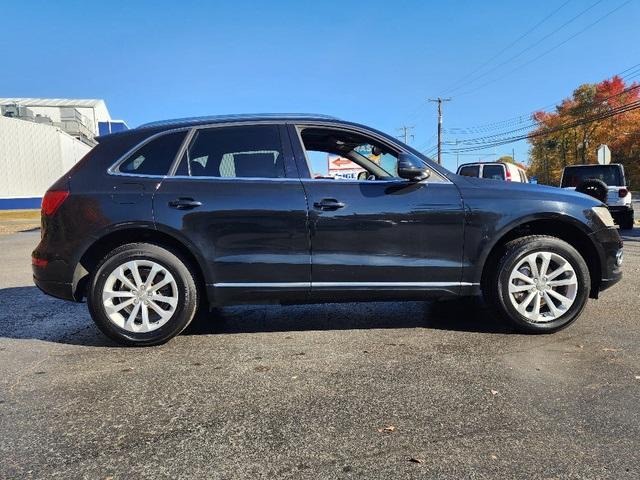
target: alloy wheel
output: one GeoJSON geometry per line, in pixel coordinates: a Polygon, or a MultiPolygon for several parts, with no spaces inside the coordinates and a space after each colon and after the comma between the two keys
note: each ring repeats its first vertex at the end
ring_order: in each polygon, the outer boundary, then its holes
{"type": "Polygon", "coordinates": [[[178,303],[178,287],[175,279],[168,269],[158,263],[148,260],[131,260],[115,268],[107,278],[102,291],[102,302],[106,313],[110,320],[120,328],[133,333],[147,333],[158,329],[168,322],[175,313],[178,303]]]}
{"type": "Polygon", "coordinates": [[[513,307],[531,323],[544,323],[554,321],[566,313],[574,303],[578,292],[579,283],[576,273],[570,262],[557,253],[546,251],[539,251],[528,255],[521,259],[512,270],[509,277],[508,286],[509,298],[513,307]]]}

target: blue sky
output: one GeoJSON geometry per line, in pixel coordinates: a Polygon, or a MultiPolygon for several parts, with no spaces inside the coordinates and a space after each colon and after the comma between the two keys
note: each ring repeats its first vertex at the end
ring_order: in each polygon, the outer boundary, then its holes
{"type": "MultiPolygon", "coordinates": [[[[112,115],[134,126],[151,120],[208,114],[258,112],[303,112],[326,113],[367,124],[394,134],[402,124],[415,125],[413,145],[422,149],[435,144],[436,108],[425,99],[442,94],[557,9],[549,19],[476,74],[495,68],[473,83],[450,93],[454,100],[445,105],[444,128],[475,126],[511,118],[553,103],[566,96],[580,83],[599,81],[640,62],[640,0],[634,0],[539,60],[532,60],[600,18],[626,0],[572,0],[526,1],[261,1],[180,1],[78,2],[63,1],[3,1],[2,9],[0,97],[68,97],[105,99],[112,115]],[[591,5],[591,9],[555,34],[550,33],[591,5]],[[519,57],[506,61],[525,49],[519,57]]],[[[461,162],[516,152],[516,160],[526,159],[527,144],[522,142],[459,158],[461,162]]],[[[446,155],[444,165],[455,169],[456,156],[446,155]]],[[[455,140],[451,133],[444,140],[455,140]]]]}

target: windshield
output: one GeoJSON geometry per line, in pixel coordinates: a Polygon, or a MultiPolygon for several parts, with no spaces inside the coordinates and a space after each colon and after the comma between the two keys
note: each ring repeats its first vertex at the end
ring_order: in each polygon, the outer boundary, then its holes
{"type": "Polygon", "coordinates": [[[576,187],[585,180],[590,179],[597,179],[601,180],[609,186],[623,186],[625,185],[621,167],[618,165],[590,165],[588,166],[578,166],[566,167],[563,174],[561,187],[576,187]]]}

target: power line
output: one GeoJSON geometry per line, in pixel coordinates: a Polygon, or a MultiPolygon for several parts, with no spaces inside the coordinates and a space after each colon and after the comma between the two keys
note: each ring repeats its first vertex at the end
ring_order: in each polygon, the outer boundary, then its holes
{"type": "MultiPolygon", "coordinates": [[[[485,77],[491,73],[504,66],[521,56],[523,54],[539,45],[547,39],[563,29],[567,26],[575,21],[599,4],[605,0],[598,0],[585,9],[581,11],[576,15],[532,44],[531,44],[514,55],[513,55],[504,61],[491,68],[465,84],[455,87],[446,91],[451,92],[456,91],[485,77]]],[[[467,93],[463,93],[462,95],[467,93]]]]}
{"type": "Polygon", "coordinates": [[[404,140],[405,145],[409,143],[408,139],[411,138],[412,140],[416,137],[411,133],[410,133],[414,128],[415,130],[415,126],[410,126],[402,125],[404,126],[398,128],[397,130],[402,133],[397,137],[404,140]]]}
{"type": "MultiPolygon", "coordinates": [[[[500,138],[486,142],[473,142],[477,139],[472,139],[465,141],[468,144],[478,143],[481,147],[479,148],[489,148],[489,146],[494,146],[498,143],[502,143],[504,140],[508,140],[507,144],[512,142],[510,141],[518,141],[525,138],[533,138],[529,135],[522,135],[524,136],[512,137],[506,137],[500,138]]],[[[630,105],[635,105],[636,102],[640,102],[640,100],[636,100],[628,104],[623,105],[614,108],[608,112],[601,112],[596,115],[607,115],[611,112],[618,112],[624,113],[624,110],[630,105]]],[[[640,88],[640,85],[634,86],[612,95],[601,100],[600,103],[604,103],[611,98],[625,94],[637,89],[640,88]]],[[[477,147],[462,147],[465,149],[472,148],[477,150],[477,147]]],[[[508,134],[510,132],[505,132],[504,135],[508,134]]],[[[585,119],[576,121],[580,122],[585,119]]],[[[550,132],[548,129],[546,133],[550,132]]],[[[464,141],[459,143],[465,143],[464,141]]]]}
{"type": "Polygon", "coordinates": [[[522,140],[534,138],[541,136],[545,136],[550,134],[584,125],[609,118],[615,116],[635,110],[640,108],[640,100],[635,101],[613,109],[608,112],[604,112],[570,123],[565,124],[549,129],[538,132],[531,133],[515,137],[507,138],[492,143],[488,143],[483,145],[466,147],[459,149],[454,149],[445,153],[458,153],[470,151],[476,151],[516,142],[522,140]]]}
{"type": "Polygon", "coordinates": [[[426,149],[421,152],[425,154],[425,155],[429,155],[433,153],[437,150],[437,145],[433,145],[433,146],[426,149]]]}
{"type": "MultiPolygon", "coordinates": [[[[424,143],[417,148],[417,150],[424,152],[427,148],[427,147],[432,148],[432,143],[433,140],[437,137],[437,133],[435,133],[429,137],[424,143]]],[[[437,147],[437,145],[434,145],[433,147],[437,147]]]]}
{"type": "MultiPolygon", "coordinates": [[[[535,112],[544,111],[561,103],[565,99],[561,99],[557,101],[546,105],[531,112],[507,119],[469,127],[453,127],[448,129],[444,129],[444,132],[459,135],[465,135],[483,133],[500,129],[504,127],[519,125],[525,123],[532,124],[532,117],[535,112]]],[[[619,77],[623,80],[629,80],[640,75],[640,62],[614,75],[619,77]]]]}
{"type": "MultiPolygon", "coordinates": [[[[478,144],[489,143],[500,140],[500,137],[504,137],[522,130],[529,129],[540,123],[534,121],[529,125],[516,129],[492,135],[468,139],[459,141],[459,143],[470,145],[473,144],[478,144]]],[[[619,92],[598,100],[599,103],[602,104],[613,98],[629,93],[640,88],[640,84],[627,88],[619,92]]]]}
{"type": "Polygon", "coordinates": [[[576,37],[619,10],[631,2],[633,0],[627,0],[617,7],[611,10],[571,36],[527,62],[516,67],[505,74],[492,80],[488,81],[473,89],[458,95],[459,96],[472,94],[490,84],[502,79],[511,74],[518,71],[543,57],[564,45],[576,37]]]}
{"type": "Polygon", "coordinates": [[[443,94],[453,91],[460,83],[469,78],[482,69],[511,48],[534,31],[543,24],[571,1],[572,0],[568,0],[561,5],[546,16],[523,34],[503,48],[496,54],[483,63],[478,67],[454,83],[451,88],[444,91],[443,94]]]}

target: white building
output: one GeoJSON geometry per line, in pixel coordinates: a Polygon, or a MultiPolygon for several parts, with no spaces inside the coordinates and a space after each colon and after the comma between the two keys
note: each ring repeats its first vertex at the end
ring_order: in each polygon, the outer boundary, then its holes
{"type": "Polygon", "coordinates": [[[92,99],[86,100],[63,99],[9,98],[0,98],[0,209],[38,208],[42,197],[47,188],[68,170],[96,144],[94,137],[126,129],[126,124],[122,121],[112,119],[103,100],[92,99]]]}

